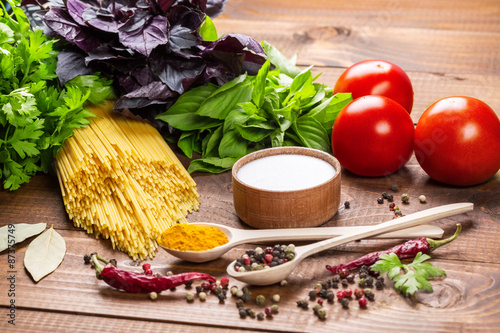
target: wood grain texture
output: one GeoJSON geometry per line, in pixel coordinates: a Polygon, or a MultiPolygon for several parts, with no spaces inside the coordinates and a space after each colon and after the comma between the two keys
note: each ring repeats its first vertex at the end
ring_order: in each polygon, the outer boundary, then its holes
{"type": "MultiPolygon", "coordinates": [[[[185,296],[188,291],[184,286],[162,293],[155,302],[146,295],[129,294],[115,290],[96,278],[92,269],[83,263],[83,254],[96,251],[104,257],[116,257],[121,269],[140,270],[139,266],[123,253],[113,250],[109,241],[96,238],[73,226],[65,211],[55,175],[38,175],[16,192],[0,190],[0,227],[12,223],[46,223],[55,227],[67,241],[67,253],[59,269],[35,284],[21,263],[31,238],[18,245],[15,252],[16,297],[8,297],[8,254],[0,252],[0,327],[2,331],[31,332],[137,331],[142,332],[237,332],[241,331],[338,332],[499,332],[500,321],[500,172],[486,183],[464,188],[443,185],[430,180],[413,157],[405,167],[390,176],[377,178],[358,177],[342,169],[341,203],[348,200],[351,204],[348,210],[341,204],[338,213],[323,226],[373,225],[393,218],[386,204],[378,204],[376,199],[393,184],[400,186],[395,198],[404,193],[410,194],[410,204],[401,206],[404,214],[455,202],[474,202],[475,208],[472,212],[432,222],[445,230],[445,238],[453,233],[458,222],[464,227],[459,239],[431,253],[432,263],[446,271],[447,278],[432,281],[434,293],[418,293],[414,299],[406,299],[395,292],[388,281],[383,291],[376,291],[376,299],[363,311],[353,301],[347,311],[338,302],[325,304],[329,317],[322,322],[309,310],[296,307],[297,300],[306,298],[314,284],[331,277],[325,266],[337,264],[370,252],[386,249],[405,240],[364,240],[343,245],[309,257],[289,276],[289,286],[250,287],[253,295],[262,294],[269,298],[276,293],[281,294],[280,311],[272,320],[240,319],[233,298],[228,298],[223,305],[211,294],[205,302],[186,303],[185,296]],[[8,306],[13,298],[16,305],[16,326],[14,331],[7,321],[8,306]],[[426,194],[427,203],[420,204],[417,197],[426,194]]],[[[498,47],[500,41],[499,0],[422,0],[417,3],[407,0],[363,0],[352,2],[333,0],[288,1],[282,0],[229,0],[223,14],[214,21],[220,33],[245,33],[259,40],[267,40],[289,57],[297,53],[300,66],[314,65],[313,73],[322,73],[318,81],[332,86],[345,68],[355,62],[369,58],[381,58],[398,64],[408,72],[414,86],[415,102],[411,116],[415,124],[425,109],[437,99],[455,95],[466,95],[482,99],[500,115],[500,66],[498,47]]],[[[193,174],[201,199],[200,209],[187,217],[190,222],[212,222],[245,229],[251,228],[240,221],[234,210],[230,172],[217,175],[193,174]]],[[[194,264],[178,260],[161,250],[150,262],[156,271],[177,273],[196,270],[212,274],[217,278],[225,276],[226,265],[250,247],[269,244],[249,244],[232,249],[216,261],[194,264]]],[[[179,155],[186,167],[190,160],[179,155]]],[[[255,304],[249,302],[248,306],[261,311],[255,304]]],[[[235,280],[230,285],[245,286],[235,280]]]]}
{"type": "Polygon", "coordinates": [[[290,56],[295,53],[299,53],[299,63],[308,64],[345,67],[355,62],[369,58],[381,58],[399,64],[404,70],[443,73],[478,74],[499,73],[497,50],[494,46],[500,41],[498,18],[500,11],[497,1],[491,0],[474,2],[464,1],[453,2],[453,7],[446,1],[421,1],[417,3],[407,0],[367,0],[357,1],[350,4],[337,0],[329,1],[318,0],[294,2],[284,1],[229,1],[223,15],[215,21],[220,33],[240,32],[249,35],[258,40],[266,40],[290,56]]]}

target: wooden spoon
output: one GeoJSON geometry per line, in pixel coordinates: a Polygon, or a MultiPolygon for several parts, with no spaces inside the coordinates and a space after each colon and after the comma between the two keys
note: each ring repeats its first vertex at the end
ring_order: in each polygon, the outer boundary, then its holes
{"type": "Polygon", "coordinates": [[[280,282],[288,276],[300,262],[309,256],[330,248],[349,242],[387,232],[419,225],[431,221],[473,210],[473,203],[456,203],[432,208],[382,223],[375,226],[375,227],[325,240],[304,246],[296,247],[295,258],[287,263],[267,269],[261,270],[242,272],[235,271],[234,266],[236,260],[230,263],[227,268],[227,273],[234,278],[242,282],[252,285],[270,285],[280,282]]]}
{"type": "MultiPolygon", "coordinates": [[[[251,242],[292,241],[320,240],[342,235],[350,234],[374,228],[375,226],[332,227],[300,228],[276,229],[266,229],[252,230],[238,229],[216,224],[208,223],[191,223],[195,225],[216,227],[224,232],[229,241],[228,243],[209,250],[201,251],[181,251],[168,248],[161,245],[167,252],[174,256],[183,260],[200,263],[210,261],[218,258],[232,248],[238,245],[251,242]]],[[[423,225],[377,235],[373,238],[394,239],[401,239],[421,237],[441,238],[444,232],[440,227],[428,225],[423,225]]]]}

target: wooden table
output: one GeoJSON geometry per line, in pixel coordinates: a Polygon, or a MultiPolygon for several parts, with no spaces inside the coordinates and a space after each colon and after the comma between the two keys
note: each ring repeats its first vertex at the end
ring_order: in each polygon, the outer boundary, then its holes
{"type": "MultiPolygon", "coordinates": [[[[474,202],[473,212],[433,222],[445,230],[445,237],[454,233],[456,223],[461,223],[464,229],[459,239],[433,252],[431,262],[447,272],[447,278],[433,282],[434,293],[418,293],[416,299],[406,299],[395,292],[388,281],[383,291],[376,291],[376,300],[363,310],[353,302],[347,311],[338,304],[325,304],[329,315],[326,320],[319,320],[311,311],[298,308],[295,301],[306,298],[315,283],[332,277],[324,265],[339,263],[372,251],[386,249],[405,240],[365,240],[344,245],[309,258],[288,278],[288,286],[249,287],[255,296],[281,294],[280,312],[270,320],[240,319],[233,298],[229,297],[222,305],[213,294],[204,301],[185,302],[185,287],[162,293],[155,302],[146,295],[119,292],[96,279],[93,270],[83,263],[83,255],[95,251],[106,257],[116,257],[121,268],[139,269],[126,255],[112,250],[108,241],[95,239],[73,226],[65,212],[56,176],[39,174],[16,192],[0,191],[0,224],[44,222],[55,227],[67,243],[67,253],[58,270],[35,284],[22,265],[28,241],[18,245],[15,255],[15,283],[8,281],[8,258],[6,252],[0,253],[0,327],[11,332],[76,332],[92,330],[96,332],[171,332],[240,331],[346,332],[379,331],[451,332],[500,331],[500,173],[484,184],[461,189],[432,182],[413,158],[404,168],[392,175],[380,178],[361,178],[343,170],[342,199],[351,201],[350,209],[340,208],[338,214],[324,226],[374,225],[393,217],[386,205],[377,204],[376,198],[394,183],[411,196],[411,203],[403,208],[405,214],[440,205],[457,202],[474,202]],[[8,324],[9,305],[12,300],[15,304],[15,327],[8,324]],[[420,204],[416,198],[423,193],[428,203],[420,204]],[[8,296],[8,290],[13,288],[16,296],[8,296]]],[[[296,52],[300,66],[315,65],[314,71],[323,73],[319,81],[333,86],[337,78],[346,67],[360,60],[376,57],[396,63],[408,72],[414,85],[415,101],[412,117],[415,123],[428,105],[440,98],[455,95],[467,95],[479,98],[500,113],[500,2],[496,0],[423,0],[418,2],[405,0],[370,0],[348,1],[326,0],[291,1],[279,0],[229,0],[222,15],[215,20],[219,33],[239,32],[270,42],[290,58],[296,52]]],[[[231,178],[229,172],[220,175],[194,174],[202,202],[199,211],[189,215],[188,221],[207,221],[243,228],[248,228],[239,221],[232,204],[231,178]]],[[[193,264],[178,260],[162,250],[150,261],[154,270],[179,272],[197,270],[212,274],[219,279],[224,276],[227,264],[252,245],[236,247],[218,260],[203,264],[193,264]]],[[[245,287],[233,279],[230,284],[245,287]]],[[[256,304],[247,305],[260,311],[256,304]]]]}

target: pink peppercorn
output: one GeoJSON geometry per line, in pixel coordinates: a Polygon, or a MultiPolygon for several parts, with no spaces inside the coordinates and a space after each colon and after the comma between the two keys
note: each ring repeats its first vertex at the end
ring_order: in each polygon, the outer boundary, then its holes
{"type": "Polygon", "coordinates": [[[363,297],[359,299],[358,302],[359,306],[363,308],[365,308],[367,305],[367,299],[363,297]]]}

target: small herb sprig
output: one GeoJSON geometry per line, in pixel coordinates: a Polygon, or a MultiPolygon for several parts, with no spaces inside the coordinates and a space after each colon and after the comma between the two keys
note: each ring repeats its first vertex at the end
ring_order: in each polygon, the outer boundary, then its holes
{"type": "Polygon", "coordinates": [[[406,296],[413,295],[419,290],[433,291],[432,284],[428,281],[430,278],[445,277],[446,275],[445,271],[439,268],[434,266],[430,263],[425,261],[431,258],[429,255],[419,252],[415,257],[412,263],[407,265],[402,263],[395,253],[385,254],[381,254],[378,261],[372,266],[371,270],[380,272],[382,274],[387,273],[388,278],[393,280],[395,289],[402,292],[406,296]]]}

